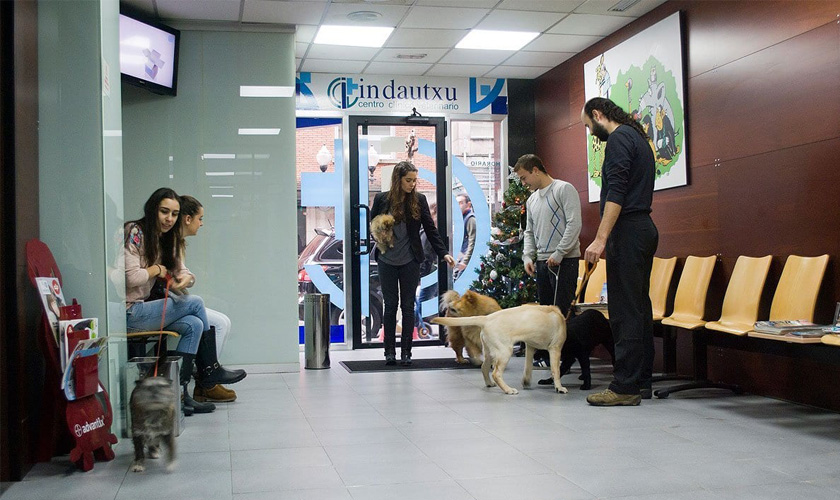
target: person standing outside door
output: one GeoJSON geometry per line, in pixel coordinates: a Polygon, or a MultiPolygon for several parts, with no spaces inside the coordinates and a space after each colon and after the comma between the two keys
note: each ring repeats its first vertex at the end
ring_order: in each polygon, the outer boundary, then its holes
{"type": "Polygon", "coordinates": [[[579,193],[570,183],[552,178],[547,172],[541,159],[533,154],[526,154],[517,159],[514,170],[521,182],[534,192],[526,202],[527,220],[524,235],[523,261],[526,273],[537,278],[538,302],[543,305],[557,305],[563,314],[567,313],[573,300],[578,278],[579,260],[581,256],[579,238],[582,225],[579,193]]]}
{"type": "Polygon", "coordinates": [[[608,264],[607,271],[609,320],[615,341],[614,379],[605,391],[587,396],[587,403],[596,406],[634,406],[639,404],[643,394],[646,399],[650,397],[652,368],[654,352],[652,311],[649,296],[649,283],[654,254],[658,245],[658,231],[650,216],[655,176],[654,156],[644,131],[640,124],[609,99],[593,98],[586,103],[580,117],[592,135],[606,142],[600,197],[601,221],[594,240],[585,251],[584,256],[589,263],[596,263],[605,251],[608,264]]]}
{"type": "Polygon", "coordinates": [[[464,235],[457,263],[453,274],[455,279],[466,269],[474,249],[476,236],[476,221],[470,197],[465,193],[461,193],[456,198],[462,214],[464,225],[464,235]]]}

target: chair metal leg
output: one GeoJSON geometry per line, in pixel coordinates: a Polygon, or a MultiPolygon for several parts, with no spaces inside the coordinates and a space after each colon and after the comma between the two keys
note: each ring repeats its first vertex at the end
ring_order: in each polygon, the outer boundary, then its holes
{"type": "Polygon", "coordinates": [[[658,398],[663,399],[668,398],[671,393],[694,389],[709,388],[717,388],[730,390],[736,394],[742,394],[743,390],[737,385],[713,382],[706,380],[701,380],[693,382],[669,387],[654,391],[654,395],[658,398]]]}
{"type": "Polygon", "coordinates": [[[707,340],[704,333],[694,331],[692,341],[692,352],[694,368],[694,382],[687,383],[661,389],[654,391],[654,395],[658,398],[663,399],[667,398],[671,393],[694,389],[705,388],[719,388],[733,391],[736,394],[742,394],[743,390],[737,385],[714,382],[708,380],[707,363],[707,340]]]}
{"type": "Polygon", "coordinates": [[[663,344],[662,350],[663,360],[663,366],[664,372],[660,374],[653,376],[651,380],[653,383],[676,380],[694,380],[694,378],[689,376],[679,375],[676,372],[676,348],[677,328],[664,325],[660,323],[658,325],[661,330],[661,336],[663,344]]]}
{"type": "Polygon", "coordinates": [[[674,373],[661,373],[663,374],[656,375],[652,377],[652,383],[663,382],[667,381],[688,380],[694,380],[694,378],[689,376],[681,375],[674,373]]]}

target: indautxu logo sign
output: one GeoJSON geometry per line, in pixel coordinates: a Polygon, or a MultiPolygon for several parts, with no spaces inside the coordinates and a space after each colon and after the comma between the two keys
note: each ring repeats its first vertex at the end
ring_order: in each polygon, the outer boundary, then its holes
{"type": "Polygon", "coordinates": [[[371,112],[409,111],[413,108],[423,111],[442,112],[507,114],[507,102],[504,78],[479,82],[477,78],[463,79],[413,79],[409,82],[403,82],[395,78],[371,76],[361,77],[300,73],[296,79],[297,95],[297,108],[302,110],[321,109],[356,109],[371,112]],[[468,95],[468,101],[463,100],[468,95]]]}

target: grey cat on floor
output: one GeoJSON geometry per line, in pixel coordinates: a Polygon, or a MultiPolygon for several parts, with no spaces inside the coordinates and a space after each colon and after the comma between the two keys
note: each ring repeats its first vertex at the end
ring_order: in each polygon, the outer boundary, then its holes
{"type": "Polygon", "coordinates": [[[132,435],[135,452],[135,459],[130,470],[134,472],[141,472],[145,470],[144,461],[146,448],[149,458],[159,458],[161,442],[167,446],[167,471],[174,469],[176,451],[174,429],[176,395],[172,388],[172,380],[159,376],[144,378],[137,383],[130,397],[130,407],[132,422],[132,435]]]}

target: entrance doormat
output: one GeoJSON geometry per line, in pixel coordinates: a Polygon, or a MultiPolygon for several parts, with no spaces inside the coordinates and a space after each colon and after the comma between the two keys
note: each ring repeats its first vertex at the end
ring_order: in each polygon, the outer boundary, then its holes
{"type": "Polygon", "coordinates": [[[350,373],[371,372],[402,371],[443,370],[479,369],[481,365],[475,366],[470,363],[459,364],[454,358],[413,359],[412,365],[408,366],[404,366],[400,365],[398,360],[396,365],[387,366],[383,357],[383,359],[362,361],[341,361],[340,363],[350,373]]]}

